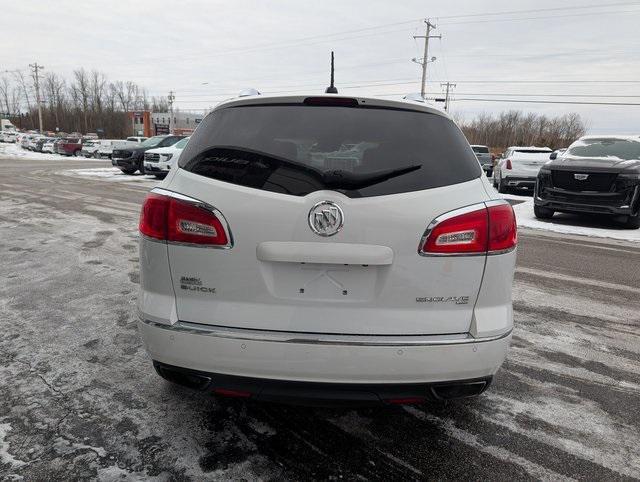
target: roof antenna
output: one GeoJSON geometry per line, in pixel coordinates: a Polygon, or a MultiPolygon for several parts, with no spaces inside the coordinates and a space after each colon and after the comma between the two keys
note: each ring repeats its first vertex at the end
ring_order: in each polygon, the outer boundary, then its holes
{"type": "Polygon", "coordinates": [[[331,69],[330,82],[331,80],[330,86],[326,89],[325,93],[332,94],[337,94],[338,92],[337,88],[334,85],[334,53],[335,52],[331,51],[331,69]]]}

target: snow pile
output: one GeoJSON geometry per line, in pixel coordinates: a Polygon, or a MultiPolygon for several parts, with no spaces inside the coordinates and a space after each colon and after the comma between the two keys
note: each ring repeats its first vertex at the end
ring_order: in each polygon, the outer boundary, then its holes
{"type": "Polygon", "coordinates": [[[2,423],[0,426],[0,465],[7,465],[10,467],[20,467],[26,463],[17,459],[9,453],[9,443],[6,439],[8,434],[12,427],[9,423],[2,423]]]}
{"type": "MultiPolygon", "coordinates": [[[[15,143],[7,144],[9,143],[0,143],[0,156],[14,158],[27,158],[31,160],[47,160],[58,161],[71,159],[75,158],[56,154],[45,153],[30,151],[22,148],[19,144],[15,143]]],[[[86,161],[97,161],[104,162],[104,159],[97,159],[80,157],[75,159],[80,159],[86,161]]]]}

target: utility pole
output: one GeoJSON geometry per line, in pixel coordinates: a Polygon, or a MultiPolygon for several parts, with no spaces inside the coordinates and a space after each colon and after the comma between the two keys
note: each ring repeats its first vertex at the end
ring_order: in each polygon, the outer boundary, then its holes
{"type": "Polygon", "coordinates": [[[170,92],[169,90],[168,101],[170,113],[169,122],[169,133],[173,135],[173,130],[172,126],[173,122],[173,103],[175,99],[174,91],[171,90],[170,92]]]}
{"type": "MultiPolygon", "coordinates": [[[[421,97],[425,99],[426,87],[427,63],[429,62],[428,51],[430,38],[442,38],[442,35],[431,35],[431,30],[436,29],[436,25],[432,24],[428,18],[425,22],[427,26],[426,28],[426,32],[424,36],[414,36],[413,39],[421,38],[425,38],[424,51],[424,55],[421,62],[414,58],[414,62],[422,65],[421,97]]],[[[435,57],[431,60],[435,60],[435,57]]]]}
{"type": "Polygon", "coordinates": [[[39,85],[39,77],[38,73],[40,69],[44,69],[44,66],[40,65],[36,62],[33,64],[29,64],[29,67],[32,69],[34,78],[37,106],[38,104],[39,126],[39,130],[41,134],[43,131],[43,123],[41,101],[39,85]]]}
{"type": "Polygon", "coordinates": [[[445,82],[447,83],[441,83],[441,87],[446,87],[445,101],[444,110],[447,111],[449,106],[450,100],[450,88],[451,90],[456,87],[456,84],[449,82],[445,82]]]}

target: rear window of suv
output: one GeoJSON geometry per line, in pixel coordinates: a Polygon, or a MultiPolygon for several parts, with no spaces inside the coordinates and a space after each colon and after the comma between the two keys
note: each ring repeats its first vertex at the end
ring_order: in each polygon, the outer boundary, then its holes
{"type": "Polygon", "coordinates": [[[451,120],[439,115],[400,109],[285,104],[230,107],[218,110],[207,116],[192,136],[179,161],[179,166],[192,173],[243,186],[302,197],[317,190],[335,190],[351,198],[384,195],[421,190],[469,181],[481,175],[481,169],[464,136],[451,120]]]}
{"type": "Polygon", "coordinates": [[[489,151],[488,147],[478,146],[472,146],[472,148],[475,153],[488,154],[489,152],[489,151]]]}

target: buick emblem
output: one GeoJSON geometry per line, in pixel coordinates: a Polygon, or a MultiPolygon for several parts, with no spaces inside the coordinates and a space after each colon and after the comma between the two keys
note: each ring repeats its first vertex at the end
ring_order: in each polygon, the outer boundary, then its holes
{"type": "Polygon", "coordinates": [[[589,176],[588,174],[581,174],[577,173],[573,175],[576,180],[582,181],[587,180],[589,176]]]}
{"type": "Polygon", "coordinates": [[[318,235],[326,237],[334,235],[340,231],[343,225],[344,219],[343,211],[341,209],[338,205],[330,201],[323,201],[313,206],[309,213],[308,220],[310,228],[318,235]]]}

